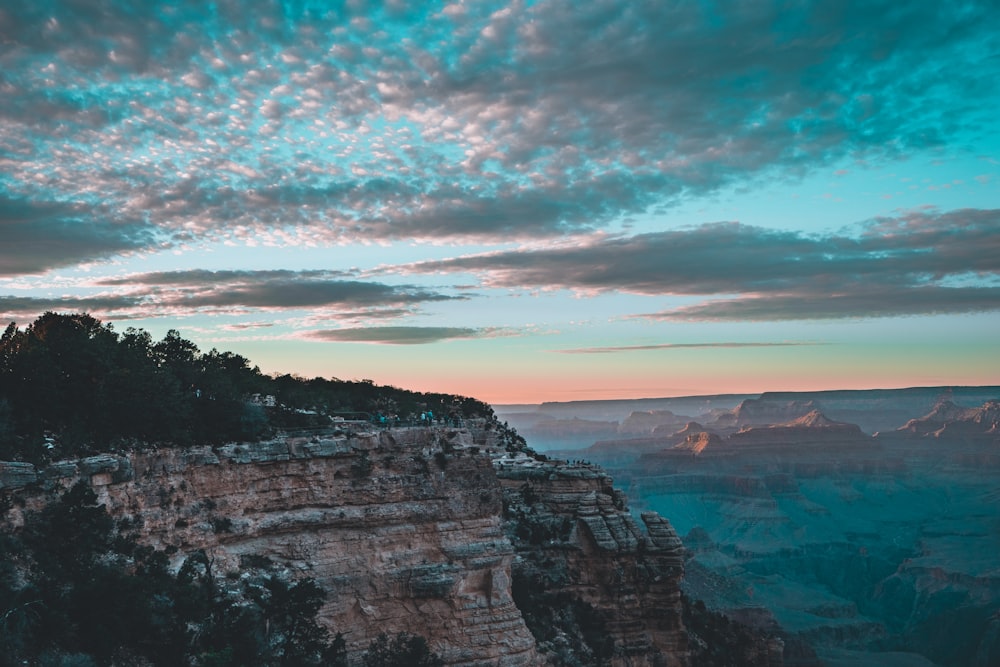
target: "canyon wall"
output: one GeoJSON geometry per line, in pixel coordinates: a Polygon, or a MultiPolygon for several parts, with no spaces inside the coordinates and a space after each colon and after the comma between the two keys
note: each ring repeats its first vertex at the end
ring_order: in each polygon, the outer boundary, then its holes
{"type": "MultiPolygon", "coordinates": [[[[5,464],[0,479],[5,486],[64,488],[78,479],[88,479],[113,517],[130,520],[143,542],[172,554],[175,564],[196,550],[205,550],[216,576],[237,580],[245,564],[267,562],[291,578],[312,577],[329,595],[318,617],[335,632],[343,633],[350,655],[358,656],[380,632],[421,634],[448,665],[544,665],[509,591],[514,551],[501,526],[501,490],[488,456],[480,453],[470,430],[417,428],[308,438],[282,438],[267,442],[211,448],[172,449],[96,457],[54,464],[34,474],[23,464],[5,464]]],[[[17,514],[45,503],[46,493],[27,493],[25,508],[13,507],[7,520],[17,523],[17,514]]]]}
{"type": "Polygon", "coordinates": [[[786,665],[928,665],[985,667],[1000,664],[1000,581],[996,554],[1000,552],[1000,534],[997,530],[997,472],[1000,466],[1000,402],[991,400],[978,407],[963,407],[941,400],[926,416],[910,419],[898,429],[869,436],[856,425],[830,420],[802,400],[735,410],[730,423],[739,415],[792,417],[783,423],[744,426],[728,435],[689,432],[681,442],[663,437],[660,450],[643,452],[633,441],[609,442],[563,456],[585,456],[603,464],[628,491],[635,506],[656,510],[670,517],[686,546],[684,592],[735,619],[767,611],[780,628],[786,665]]]}
{"type": "Polygon", "coordinates": [[[519,555],[514,568],[515,596],[543,646],[566,664],[608,664],[616,666],[679,666],[688,664],[687,638],[682,621],[680,582],[683,571],[681,542],[668,521],[652,511],[641,515],[647,531],[642,531],[627,510],[624,494],[614,489],[611,478],[595,466],[536,460],[520,454],[495,461],[504,494],[508,532],[519,555]],[[584,632],[572,636],[578,627],[584,632]]]}
{"type": "Polygon", "coordinates": [[[5,524],[14,526],[78,480],[88,480],[111,515],[137,533],[141,542],[169,553],[175,568],[190,554],[204,550],[215,576],[237,588],[252,568],[262,566],[290,579],[311,577],[328,593],[318,618],[332,631],[342,633],[355,662],[378,634],[407,632],[425,637],[447,665],[506,666],[561,664],[607,664],[624,667],[689,665],[680,601],[681,556],[679,540],[668,522],[652,512],[642,514],[645,532],[632,518],[610,478],[595,467],[534,460],[524,454],[503,454],[487,428],[411,428],[279,438],[260,443],[120,453],[54,463],[40,469],[24,463],[0,463],[0,492],[17,494],[18,502],[6,504],[5,524]],[[567,636],[543,637],[524,620],[537,618],[539,608],[518,608],[541,601],[524,595],[524,583],[541,582],[567,636]],[[600,644],[593,651],[574,654],[575,663],[565,661],[567,643],[578,639],[600,644]]]}

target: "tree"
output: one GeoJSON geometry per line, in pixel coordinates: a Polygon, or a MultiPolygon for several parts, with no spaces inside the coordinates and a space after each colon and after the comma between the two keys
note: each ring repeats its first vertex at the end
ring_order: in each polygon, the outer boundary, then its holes
{"type": "Polygon", "coordinates": [[[15,322],[10,322],[0,338],[0,378],[10,374],[12,370],[12,363],[18,352],[20,347],[23,343],[24,338],[24,334],[20,332],[15,322]]]}
{"type": "MultiPolygon", "coordinates": [[[[266,377],[242,355],[214,349],[206,353],[171,329],[162,340],[154,343],[146,331],[129,327],[122,336],[90,315],[46,313],[22,330],[11,322],[0,336],[0,458],[41,463],[56,458],[151,444],[206,444],[259,439],[274,428],[305,428],[329,426],[329,412],[380,414],[387,418],[426,411],[453,418],[481,417],[496,425],[496,418],[489,406],[474,399],[445,394],[421,393],[375,384],[372,380],[348,381],[287,375],[266,377]],[[250,399],[253,394],[277,396],[278,406],[265,407],[250,399]]],[[[524,449],[523,441],[510,428],[500,429],[508,448],[524,449]]]]}
{"type": "Polygon", "coordinates": [[[363,657],[364,667],[441,667],[444,663],[438,655],[430,651],[426,641],[423,637],[413,635],[403,632],[390,639],[385,633],[380,634],[370,645],[363,657]]]}
{"type": "Polygon", "coordinates": [[[6,389],[8,399],[12,401],[25,430],[37,440],[43,430],[59,431],[70,455],[93,440],[96,426],[103,418],[103,394],[107,377],[113,368],[117,335],[109,325],[105,326],[88,314],[62,315],[48,311],[30,325],[16,345],[7,344],[6,348],[16,348],[9,362],[11,377],[6,389]]]}
{"type": "Polygon", "coordinates": [[[301,580],[290,586],[285,580],[275,577],[268,577],[261,588],[250,588],[250,596],[262,610],[266,630],[266,645],[270,649],[277,664],[283,667],[302,665],[333,665],[343,657],[343,643],[339,637],[331,643],[328,631],[317,623],[316,616],[326,597],[325,591],[312,579],[301,580]]]}
{"type": "Polygon", "coordinates": [[[172,374],[179,384],[182,392],[190,399],[199,389],[200,371],[198,360],[200,353],[198,347],[194,343],[183,338],[177,330],[170,329],[163,339],[152,347],[153,356],[158,366],[172,374]]]}

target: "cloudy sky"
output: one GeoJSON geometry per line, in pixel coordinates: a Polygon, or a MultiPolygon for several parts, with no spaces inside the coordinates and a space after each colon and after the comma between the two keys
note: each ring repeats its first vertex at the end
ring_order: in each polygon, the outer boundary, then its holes
{"type": "Polygon", "coordinates": [[[23,326],[46,310],[92,313],[121,331],[135,325],[159,338],[173,327],[202,347],[240,352],[269,372],[289,372],[472,395],[496,403],[806,389],[1000,383],[1000,11],[996,2],[748,2],[603,0],[424,3],[71,0],[0,0],[0,316],[23,326]]]}

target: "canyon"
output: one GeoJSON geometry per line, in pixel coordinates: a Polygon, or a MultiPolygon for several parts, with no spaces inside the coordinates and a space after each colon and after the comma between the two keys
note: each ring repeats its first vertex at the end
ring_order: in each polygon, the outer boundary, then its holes
{"type": "MultiPolygon", "coordinates": [[[[547,449],[544,442],[531,441],[550,455],[592,461],[605,467],[638,510],[654,510],[669,518],[685,545],[683,592],[732,617],[775,622],[785,643],[785,665],[989,666],[1000,663],[1000,520],[997,509],[1000,461],[1000,388],[983,387],[841,392],[782,393],[706,402],[704,411],[686,413],[667,398],[620,415],[620,434],[572,449],[547,449]]],[[[586,420],[589,413],[574,404],[538,406],[539,412],[586,420]]]]}
{"type": "Polygon", "coordinates": [[[609,477],[595,466],[550,461],[504,447],[486,422],[462,427],[360,428],[282,435],[262,442],[122,452],[55,462],[42,467],[16,462],[0,463],[0,493],[17,501],[5,503],[4,525],[10,531],[76,481],[87,481],[111,516],[134,527],[142,543],[168,554],[175,569],[191,554],[202,552],[217,578],[235,588],[261,566],[290,580],[311,578],[328,594],[317,619],[345,639],[348,655],[355,663],[376,636],[403,632],[422,636],[447,665],[479,666],[494,665],[596,664],[670,667],[688,665],[687,634],[681,616],[680,580],[683,570],[680,541],[669,522],[654,512],[643,512],[641,529],[609,477]],[[563,619],[544,631],[537,624],[543,605],[555,602],[551,609],[563,619]]]}
{"type": "Polygon", "coordinates": [[[805,667],[860,665],[987,667],[1000,662],[1000,525],[996,479],[1000,464],[1000,387],[704,397],[540,406],[500,415],[532,438],[528,448],[496,421],[470,418],[462,424],[383,428],[361,424],[281,431],[267,439],[207,446],[138,448],[35,465],[22,461],[0,462],[0,522],[11,532],[80,480],[86,483],[109,514],[147,546],[168,555],[175,572],[191,554],[201,554],[218,581],[236,591],[263,572],[290,581],[312,579],[327,593],[317,619],[342,637],[352,665],[381,634],[418,634],[448,666],[609,665],[616,667],[693,667],[728,664],[805,667]]]}

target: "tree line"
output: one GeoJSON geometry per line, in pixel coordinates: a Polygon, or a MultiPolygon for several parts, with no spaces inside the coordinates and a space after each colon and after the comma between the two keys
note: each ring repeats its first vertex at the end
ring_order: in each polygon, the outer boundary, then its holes
{"type": "Polygon", "coordinates": [[[156,342],[146,330],[129,327],[122,334],[90,315],[47,312],[22,329],[12,321],[0,337],[0,460],[22,460],[34,462],[146,444],[192,445],[259,439],[282,427],[329,425],[331,414],[362,413],[379,417],[404,417],[425,412],[457,418],[482,417],[495,420],[491,407],[475,399],[447,394],[413,392],[364,380],[357,381],[264,374],[246,358],[236,353],[214,349],[204,352],[174,329],[156,342]],[[273,404],[257,398],[274,396],[273,404]]]}

